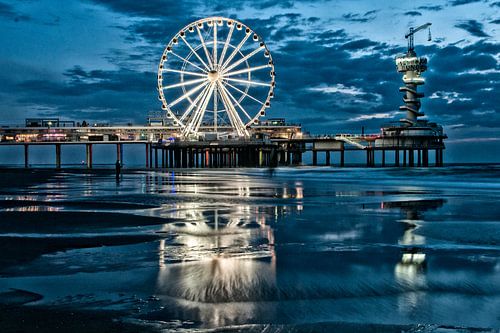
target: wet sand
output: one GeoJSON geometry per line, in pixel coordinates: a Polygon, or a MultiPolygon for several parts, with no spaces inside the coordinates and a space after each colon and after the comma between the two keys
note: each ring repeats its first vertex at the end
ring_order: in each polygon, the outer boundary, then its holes
{"type": "Polygon", "coordinates": [[[272,332],[418,332],[495,332],[500,326],[500,206],[500,166],[449,166],[442,169],[360,169],[316,168],[276,169],[272,172],[257,169],[164,171],[126,170],[118,183],[112,171],[2,169],[0,175],[0,325],[1,332],[133,332],[137,331],[272,332]]]}

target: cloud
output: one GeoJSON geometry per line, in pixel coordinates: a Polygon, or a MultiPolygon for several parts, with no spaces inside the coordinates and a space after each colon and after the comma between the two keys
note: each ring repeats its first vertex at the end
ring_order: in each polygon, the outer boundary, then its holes
{"type": "Polygon", "coordinates": [[[385,112],[387,113],[382,113],[366,114],[347,119],[347,121],[352,122],[356,122],[368,120],[379,119],[390,119],[394,117],[396,113],[397,112],[385,112]]]}
{"type": "Polygon", "coordinates": [[[439,5],[435,5],[431,6],[427,5],[428,6],[420,6],[416,9],[422,10],[435,11],[439,11],[443,9],[443,6],[439,5]]]}
{"type": "Polygon", "coordinates": [[[432,99],[437,99],[437,98],[445,100],[447,104],[451,104],[457,102],[462,102],[471,101],[471,98],[466,97],[462,97],[463,95],[459,93],[456,92],[438,91],[432,94],[429,98],[432,99]]]}
{"type": "Polygon", "coordinates": [[[418,16],[422,16],[422,14],[420,12],[416,11],[408,11],[403,14],[406,16],[414,16],[412,17],[418,16]]]}
{"type": "Polygon", "coordinates": [[[472,35],[476,37],[491,37],[483,31],[483,24],[475,20],[468,20],[460,23],[454,26],[469,32],[472,35]]]}
{"type": "Polygon", "coordinates": [[[358,96],[366,94],[365,92],[358,88],[354,87],[347,87],[342,84],[337,84],[333,86],[324,86],[309,88],[310,91],[318,91],[327,94],[337,93],[355,96],[358,96]]]}
{"type": "Polygon", "coordinates": [[[3,17],[16,22],[23,21],[29,21],[31,18],[28,16],[20,13],[15,10],[12,5],[4,3],[5,2],[0,2],[0,17],[3,17]]]}
{"type": "Polygon", "coordinates": [[[448,3],[452,6],[456,6],[469,4],[474,3],[481,1],[482,0],[453,0],[448,3]]]}
{"type": "Polygon", "coordinates": [[[368,11],[363,14],[359,13],[347,13],[342,15],[343,18],[348,21],[355,22],[365,23],[374,20],[376,17],[377,10],[370,10],[372,11],[368,11]]]}

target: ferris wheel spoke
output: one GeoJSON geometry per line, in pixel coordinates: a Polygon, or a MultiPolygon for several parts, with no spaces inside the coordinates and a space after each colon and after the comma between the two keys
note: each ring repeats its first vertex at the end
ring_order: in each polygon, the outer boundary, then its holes
{"type": "Polygon", "coordinates": [[[189,64],[194,67],[205,73],[208,71],[204,69],[203,69],[190,61],[187,59],[171,51],[171,54],[178,58],[184,62],[189,64]]]}
{"type": "Polygon", "coordinates": [[[225,105],[227,108],[230,119],[230,121],[232,117],[232,123],[233,127],[235,127],[240,135],[245,135],[243,134],[247,133],[245,126],[239,116],[237,111],[232,104],[230,99],[227,94],[225,89],[222,84],[218,83],[221,88],[221,95],[226,102],[227,105],[225,105]]]}
{"type": "Polygon", "coordinates": [[[235,122],[234,116],[228,102],[222,92],[223,91],[219,91],[221,98],[221,100],[223,104],[226,111],[227,116],[231,126],[235,128],[239,128],[237,126],[236,120],[235,122]]]}
{"type": "Polygon", "coordinates": [[[228,47],[230,41],[234,30],[235,24],[232,24],[229,31],[220,57],[221,58],[217,61],[217,65],[222,65],[225,55],[227,51],[228,47]]]}
{"type": "Polygon", "coordinates": [[[272,66],[268,65],[263,65],[261,66],[251,67],[240,70],[239,70],[232,72],[224,72],[224,74],[223,74],[225,77],[235,75],[251,72],[258,70],[268,68],[272,66]]]}
{"type": "Polygon", "coordinates": [[[188,47],[190,50],[198,59],[203,65],[206,69],[208,71],[210,71],[210,68],[203,60],[199,55],[187,41],[184,36],[180,36],[181,38],[188,47]]]}
{"type": "Polygon", "coordinates": [[[235,62],[230,66],[226,68],[224,68],[222,72],[223,74],[239,65],[240,64],[247,60],[265,48],[261,46],[259,46],[259,47],[247,55],[235,62]]]}
{"type": "Polygon", "coordinates": [[[225,92],[230,98],[240,109],[246,117],[250,120],[252,120],[252,119],[247,112],[241,105],[235,97],[223,86],[222,87],[222,88],[225,92]]]}
{"type": "Polygon", "coordinates": [[[201,89],[207,85],[210,82],[206,81],[195,87],[190,90],[178,98],[168,105],[168,107],[172,107],[174,106],[185,99],[201,89]]]}
{"type": "Polygon", "coordinates": [[[254,97],[238,88],[231,84],[227,82],[226,81],[226,85],[227,85],[240,93],[245,96],[248,97],[258,103],[262,105],[264,105],[264,102],[260,101],[254,97]]]}
{"type": "Polygon", "coordinates": [[[164,89],[170,89],[183,86],[190,85],[207,81],[207,78],[201,78],[203,79],[198,79],[186,81],[184,81],[180,83],[169,85],[162,88],[164,89]]]}
{"type": "Polygon", "coordinates": [[[202,73],[198,73],[189,71],[180,70],[170,69],[167,68],[162,70],[165,72],[168,72],[184,74],[196,76],[203,77],[207,78],[207,74],[202,73]]]}
{"type": "Polygon", "coordinates": [[[180,120],[181,122],[185,120],[189,115],[193,109],[197,106],[197,104],[200,100],[206,93],[209,87],[207,86],[205,86],[204,90],[198,95],[181,117],[180,120]]]}
{"type": "Polygon", "coordinates": [[[224,77],[224,80],[227,80],[244,84],[256,85],[259,86],[271,87],[271,85],[270,83],[266,83],[255,81],[251,81],[247,80],[224,77]]]}
{"type": "Polygon", "coordinates": [[[216,85],[214,89],[213,97],[213,101],[214,109],[213,108],[214,116],[214,127],[215,131],[217,131],[218,123],[218,86],[216,85]]]}
{"type": "Polygon", "coordinates": [[[210,98],[215,87],[215,83],[211,84],[209,91],[205,99],[199,114],[196,124],[195,128],[195,132],[198,132],[200,126],[203,120],[204,115],[207,107],[210,100],[210,98]]]}
{"type": "Polygon", "coordinates": [[[217,52],[217,23],[214,19],[213,26],[213,69],[216,70],[217,70],[216,65],[217,67],[217,57],[218,59],[217,52]]]}
{"type": "Polygon", "coordinates": [[[226,60],[221,67],[223,69],[227,66],[234,57],[240,50],[250,36],[250,34],[246,34],[245,36],[238,45],[232,52],[228,58],[226,60]]]}
{"type": "Polygon", "coordinates": [[[210,90],[213,85],[209,85],[203,92],[203,93],[197,96],[201,98],[200,102],[201,103],[196,106],[196,109],[194,113],[190,118],[185,128],[185,133],[190,133],[193,128],[193,126],[199,117],[200,111],[204,104],[210,94],[210,90]]]}
{"type": "Polygon", "coordinates": [[[213,60],[212,60],[206,44],[204,39],[198,26],[197,25],[196,29],[203,48],[208,62],[211,66],[208,67],[212,68],[213,66],[213,60]]]}

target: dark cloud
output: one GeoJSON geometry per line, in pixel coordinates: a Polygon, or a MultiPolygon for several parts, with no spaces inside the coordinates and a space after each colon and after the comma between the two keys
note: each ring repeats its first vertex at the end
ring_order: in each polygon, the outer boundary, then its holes
{"type": "Polygon", "coordinates": [[[496,1],[498,2],[494,2],[490,4],[490,7],[500,7],[500,2],[496,1]]]}
{"type": "Polygon", "coordinates": [[[372,11],[368,11],[363,14],[359,13],[347,13],[342,15],[343,18],[348,21],[365,23],[374,20],[376,17],[377,10],[370,10],[372,11]]]}
{"type": "Polygon", "coordinates": [[[156,73],[135,71],[124,69],[114,71],[96,70],[87,71],[76,65],[64,73],[65,81],[49,79],[45,77],[29,80],[19,80],[15,86],[18,92],[18,104],[28,106],[37,105],[48,110],[42,113],[47,116],[64,114],[68,118],[77,119],[119,121],[144,119],[145,110],[156,109],[156,102],[155,83],[156,73]]]}
{"type": "Polygon", "coordinates": [[[422,10],[435,11],[439,11],[443,9],[443,6],[439,5],[433,5],[431,6],[420,6],[416,9],[422,10]]]}
{"type": "Polygon", "coordinates": [[[262,9],[266,9],[271,7],[275,7],[277,6],[281,8],[289,9],[293,7],[294,6],[294,2],[292,1],[282,1],[268,0],[257,4],[257,8],[262,9]]]}
{"type": "Polygon", "coordinates": [[[500,19],[498,19],[490,21],[490,23],[495,24],[500,24],[500,19]]]}
{"type": "Polygon", "coordinates": [[[455,27],[461,28],[462,29],[468,32],[472,35],[476,37],[489,37],[489,35],[484,32],[483,28],[483,24],[475,20],[467,20],[455,25],[455,27]]]}
{"type": "Polygon", "coordinates": [[[359,50],[365,49],[370,47],[378,45],[378,43],[372,41],[367,39],[359,39],[361,40],[356,40],[348,42],[342,45],[340,48],[344,50],[354,51],[359,50]]]}
{"type": "Polygon", "coordinates": [[[21,13],[17,12],[13,7],[12,5],[4,3],[5,2],[0,2],[0,17],[3,17],[17,22],[20,21],[26,21],[30,20],[30,17],[21,13]]]}
{"type": "Polygon", "coordinates": [[[416,11],[407,11],[409,12],[405,12],[404,15],[407,16],[422,16],[422,14],[420,12],[416,11]]]}
{"type": "Polygon", "coordinates": [[[452,6],[456,6],[468,4],[478,2],[482,0],[452,0],[448,3],[452,6]]]}

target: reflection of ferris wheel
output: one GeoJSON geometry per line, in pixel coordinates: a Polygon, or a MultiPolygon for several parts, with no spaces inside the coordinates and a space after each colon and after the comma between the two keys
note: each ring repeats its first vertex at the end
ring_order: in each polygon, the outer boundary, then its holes
{"type": "Polygon", "coordinates": [[[249,28],[236,20],[220,17],[211,17],[196,21],[186,26],[175,35],[164,50],[158,72],[158,90],[163,109],[185,136],[194,136],[202,132],[235,132],[239,136],[248,136],[248,127],[258,122],[259,117],[264,116],[274,92],[275,78],[274,67],[271,55],[262,39],[249,28]]]}

